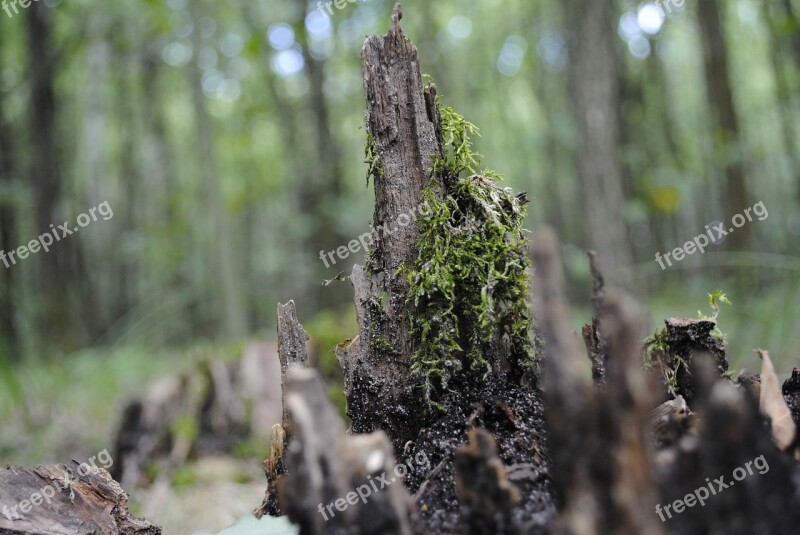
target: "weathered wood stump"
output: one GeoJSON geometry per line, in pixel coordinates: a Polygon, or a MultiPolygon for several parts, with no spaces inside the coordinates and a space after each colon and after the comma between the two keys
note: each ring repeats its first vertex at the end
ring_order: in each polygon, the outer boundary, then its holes
{"type": "MultiPolygon", "coordinates": [[[[776,396],[777,379],[731,382],[724,347],[711,320],[669,319],[658,340],[648,339],[649,367],[643,366],[644,336],[643,311],[631,298],[616,290],[606,290],[596,256],[590,252],[595,316],[582,330],[586,353],[578,347],[578,335],[570,331],[556,237],[546,229],[533,240],[537,327],[545,343],[529,335],[527,258],[519,235],[525,195],[512,196],[481,174],[465,177],[474,163],[467,134],[475,128],[438,101],[434,86],[422,87],[416,48],[404,37],[397,5],[387,35],[367,38],[362,53],[371,175],[375,189],[375,228],[394,224],[394,232],[377,233],[365,266],[355,266],[350,277],[360,333],[335,349],[344,372],[347,413],[352,422],[350,438],[324,398],[318,379],[309,370],[291,370],[283,387],[286,419],[276,432],[268,467],[269,497],[281,507],[264,507],[260,512],[286,511],[303,533],[615,533],[792,533],[799,513],[798,467],[792,456],[797,444],[796,431],[787,424],[789,409],[796,416],[800,380],[793,377],[776,396]],[[778,468],[765,477],[753,476],[706,507],[692,509],[687,496],[706,483],[704,478],[726,474],[756,457],[778,468]],[[382,470],[388,473],[392,456],[405,467],[401,486],[350,508],[345,494],[382,470]],[[493,238],[487,231],[500,228],[500,237],[489,249],[476,244],[493,238]],[[412,464],[420,455],[430,462],[412,464]]],[[[278,335],[286,348],[299,338],[278,335]]]]}

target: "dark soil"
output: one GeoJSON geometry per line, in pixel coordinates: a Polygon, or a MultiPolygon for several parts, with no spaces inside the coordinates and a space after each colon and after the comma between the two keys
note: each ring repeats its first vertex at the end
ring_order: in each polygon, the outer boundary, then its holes
{"type": "Polygon", "coordinates": [[[448,411],[432,424],[422,429],[417,439],[407,445],[405,454],[398,455],[397,461],[408,464],[418,452],[424,452],[430,461],[430,467],[413,467],[404,480],[410,492],[415,494],[418,510],[415,520],[416,532],[444,534],[469,532],[469,527],[463,524],[455,489],[454,456],[457,449],[466,443],[469,429],[474,427],[486,429],[496,438],[499,457],[509,469],[510,478],[519,491],[522,499],[507,518],[496,518],[496,533],[518,533],[510,525],[524,526],[527,533],[545,533],[556,513],[549,472],[547,453],[542,395],[538,388],[504,384],[492,379],[484,380],[480,377],[472,377],[453,385],[448,411]]]}

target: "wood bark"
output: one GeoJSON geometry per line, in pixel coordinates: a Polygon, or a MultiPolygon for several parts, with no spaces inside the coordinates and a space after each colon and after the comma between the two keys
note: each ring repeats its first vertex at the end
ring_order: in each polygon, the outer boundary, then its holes
{"type": "Polygon", "coordinates": [[[282,417],[281,422],[273,426],[270,441],[270,457],[265,461],[264,466],[268,482],[268,486],[262,506],[254,512],[258,517],[268,514],[275,517],[282,513],[278,498],[284,475],[287,469],[286,452],[293,434],[287,399],[288,391],[287,378],[291,368],[309,368],[309,359],[306,344],[309,339],[308,334],[298,320],[294,301],[290,301],[285,305],[279,304],[277,312],[278,318],[277,332],[278,336],[278,356],[280,361],[281,377],[281,393],[282,417]]]}
{"type": "Polygon", "coordinates": [[[362,52],[367,126],[376,146],[381,172],[374,178],[375,200],[374,228],[387,226],[392,232],[374,233],[375,241],[366,269],[354,267],[351,278],[354,287],[360,334],[350,345],[338,349],[337,356],[344,370],[348,412],[355,432],[367,432],[384,428],[396,444],[412,439],[421,422],[409,409],[418,403],[410,370],[415,345],[410,330],[411,305],[407,303],[408,283],[405,276],[397,273],[400,267],[413,265],[417,255],[416,245],[421,236],[415,218],[405,227],[396,221],[401,214],[416,215],[422,202],[422,190],[427,186],[435,157],[441,156],[441,147],[436,135],[438,120],[434,89],[430,87],[423,92],[417,49],[406,37],[400,25],[401,11],[397,5],[392,16],[392,27],[386,35],[367,37],[362,52]],[[374,348],[374,343],[381,340],[389,342],[398,357],[387,363],[374,348]]]}
{"type": "Polygon", "coordinates": [[[128,496],[103,468],[95,469],[74,461],[68,465],[41,465],[33,469],[13,467],[0,471],[0,503],[7,507],[0,513],[0,533],[7,535],[81,535],[106,534],[131,535],[161,535],[161,529],[144,520],[133,517],[128,510],[128,496]],[[20,505],[24,505],[28,512],[24,512],[20,505]]]}
{"type": "Polygon", "coordinates": [[[281,507],[300,528],[302,534],[317,535],[335,533],[367,535],[388,533],[410,535],[411,499],[405,488],[393,474],[394,462],[391,443],[383,432],[375,432],[367,435],[347,436],[343,423],[327,396],[325,387],[317,372],[309,369],[294,368],[289,371],[286,385],[288,418],[292,431],[292,438],[286,451],[287,476],[280,488],[281,507]],[[363,495],[370,491],[363,501],[341,508],[349,493],[355,495],[358,488],[363,495]],[[372,478],[382,482],[370,489],[372,478]],[[377,477],[389,481],[387,485],[377,477]]]}
{"type": "Polygon", "coordinates": [[[662,533],[662,528],[651,512],[657,500],[657,493],[651,474],[650,453],[645,430],[650,399],[646,382],[640,366],[641,313],[626,297],[613,293],[602,294],[600,306],[605,314],[599,327],[613,357],[608,363],[607,381],[602,390],[596,389],[587,382],[576,338],[569,332],[567,306],[563,296],[563,277],[555,235],[549,230],[543,230],[534,237],[532,252],[537,275],[534,286],[539,289],[536,317],[545,339],[545,388],[548,411],[549,447],[553,460],[553,477],[558,495],[560,514],[553,527],[553,533],[662,533]]]}

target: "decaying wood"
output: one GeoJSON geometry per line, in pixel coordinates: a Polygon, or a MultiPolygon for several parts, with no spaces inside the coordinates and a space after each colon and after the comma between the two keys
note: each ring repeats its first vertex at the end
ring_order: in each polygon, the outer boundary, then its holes
{"type": "Polygon", "coordinates": [[[629,299],[614,292],[606,292],[599,298],[603,316],[600,328],[611,356],[605,389],[596,389],[586,382],[581,369],[579,351],[569,331],[567,320],[567,306],[563,297],[563,277],[555,235],[547,228],[534,237],[532,251],[536,276],[534,288],[538,290],[536,319],[545,338],[544,366],[550,453],[553,458],[553,477],[559,497],[560,513],[553,527],[553,533],[661,533],[661,526],[651,513],[658,495],[651,475],[650,456],[646,434],[647,410],[651,403],[647,385],[639,360],[642,335],[641,313],[629,299]]]}
{"type": "Polygon", "coordinates": [[[271,424],[280,420],[280,393],[272,386],[279,380],[280,370],[273,343],[253,342],[246,345],[242,358],[232,363],[219,358],[206,358],[184,373],[160,379],[147,387],[142,397],[129,403],[124,409],[115,440],[113,459],[112,476],[127,488],[148,484],[153,473],[146,466],[157,467],[162,475],[194,456],[228,452],[248,437],[268,438],[271,424]]]}
{"type": "MultiPolygon", "coordinates": [[[[295,366],[304,367],[309,367],[309,359],[306,345],[309,339],[308,334],[298,320],[294,301],[289,301],[286,305],[278,304],[277,317],[278,354],[281,367],[281,383],[285,385],[288,370],[295,366]]],[[[282,388],[282,402],[283,412],[282,423],[289,439],[290,433],[286,400],[286,392],[282,388]]]]}
{"type": "Polygon", "coordinates": [[[138,535],[159,535],[162,529],[144,520],[131,516],[128,511],[128,496],[106,470],[91,468],[74,461],[69,465],[40,465],[33,469],[11,467],[0,472],[0,527],[0,533],[10,535],[82,535],[101,534],[138,535]]]}
{"type": "Polygon", "coordinates": [[[602,306],[602,300],[604,295],[605,285],[604,277],[600,269],[596,251],[588,251],[587,255],[589,260],[590,270],[592,277],[592,300],[594,311],[592,322],[585,324],[582,328],[582,335],[588,356],[592,364],[592,376],[595,384],[604,384],[606,376],[606,362],[608,358],[606,343],[599,331],[599,323],[603,317],[602,306]]]}
{"type": "Polygon", "coordinates": [[[489,533],[509,533],[520,532],[519,526],[515,528],[511,515],[514,506],[520,502],[520,493],[514,484],[509,481],[504,463],[497,456],[496,443],[491,434],[483,430],[472,428],[469,433],[469,444],[459,448],[455,456],[455,474],[456,492],[463,511],[463,515],[470,533],[477,535],[489,533]]]}
{"type": "Polygon", "coordinates": [[[386,429],[396,444],[411,439],[421,420],[412,418],[408,410],[386,411],[373,401],[377,397],[385,399],[384,408],[391,405],[410,407],[416,403],[411,391],[415,387],[409,372],[415,343],[408,327],[411,310],[407,301],[408,281],[397,272],[401,265],[411,266],[416,258],[420,232],[415,218],[422,203],[422,189],[427,186],[435,156],[441,156],[440,142],[437,138],[438,114],[432,87],[423,92],[417,49],[405,36],[400,24],[402,14],[398,4],[393,11],[391,28],[386,35],[368,37],[362,51],[367,127],[375,145],[380,171],[374,178],[375,194],[374,227],[388,226],[393,232],[375,233],[365,278],[356,270],[352,275],[359,315],[360,343],[337,354],[344,370],[348,400],[348,412],[356,432],[368,432],[379,428],[386,429]],[[376,341],[392,344],[397,357],[390,367],[371,349],[376,341]],[[399,225],[397,219],[399,215],[414,216],[408,225],[399,225]]]}
{"type": "Polygon", "coordinates": [[[789,408],[791,412],[796,425],[800,427],[800,368],[794,368],[792,374],[784,383],[782,387],[782,392],[789,408]]]}
{"type": "Polygon", "coordinates": [[[674,399],[666,401],[651,411],[650,416],[650,423],[654,440],[657,445],[667,445],[672,444],[680,438],[686,431],[689,427],[692,421],[692,414],[685,400],[682,396],[678,395],[674,399]]]}
{"type": "Polygon", "coordinates": [[[286,453],[287,473],[284,483],[279,487],[281,507],[293,522],[300,526],[301,533],[311,535],[334,533],[365,535],[391,533],[406,535],[411,533],[410,524],[411,500],[403,485],[396,478],[391,444],[383,432],[348,437],[343,423],[327,396],[325,386],[317,372],[309,369],[294,368],[288,371],[286,387],[287,412],[293,433],[286,453]],[[358,501],[356,490],[367,497],[358,501]],[[389,481],[385,488],[380,476],[389,481]]]}
{"type": "Polygon", "coordinates": [[[264,515],[277,516],[282,514],[278,498],[280,485],[286,471],[286,449],[292,436],[291,422],[288,415],[287,389],[287,380],[290,370],[297,368],[308,368],[309,362],[307,343],[310,337],[298,320],[294,300],[284,305],[279,303],[277,309],[277,319],[278,354],[281,371],[281,379],[282,421],[273,426],[270,438],[270,456],[264,463],[268,484],[263,503],[254,513],[258,518],[264,515]]]}
{"type": "Polygon", "coordinates": [[[758,355],[762,359],[761,382],[759,405],[761,412],[770,419],[773,439],[777,447],[782,450],[786,450],[795,443],[797,429],[780,387],[780,383],[770,358],[768,352],[763,350],[758,350],[758,355]]]}
{"type": "Polygon", "coordinates": [[[759,412],[758,403],[746,389],[739,388],[717,376],[717,360],[712,354],[697,355],[698,361],[692,370],[696,382],[698,429],[697,436],[686,435],[670,448],[671,454],[660,457],[663,462],[656,464],[662,504],[667,505],[704,487],[711,489],[703,506],[686,507],[680,514],[663,515],[671,533],[705,533],[716,535],[740,533],[794,534],[800,519],[800,503],[795,482],[800,474],[797,463],[776,448],[759,412]],[[738,480],[734,471],[741,469],[738,480]]]}
{"type": "MultiPolygon", "coordinates": [[[[749,531],[783,534],[798,523],[797,463],[774,446],[750,390],[722,378],[728,367],[722,342],[713,335],[714,321],[667,319],[662,365],[677,370],[677,396],[666,404],[666,388],[649,383],[641,359],[645,333],[642,308],[618,290],[606,290],[595,256],[590,254],[595,316],[583,331],[589,362],[570,328],[556,237],[546,229],[533,238],[536,326],[546,340],[542,350],[543,380],[523,381],[498,365],[477,380],[464,374],[449,381],[445,412],[430,411],[410,371],[415,342],[409,328],[408,284],[397,269],[414,263],[419,230],[414,223],[377,237],[366,267],[354,266],[351,276],[360,333],[335,349],[344,372],[348,414],[352,420],[351,432],[373,434],[348,437],[313,370],[290,369],[284,389],[289,422],[276,428],[276,442],[285,444],[269,462],[285,459],[286,474],[270,493],[279,495],[281,508],[306,533],[564,533],[577,534],[744,533],[749,531]],[[659,517],[657,505],[670,503],[705,483],[705,479],[726,474],[761,454],[773,469],[745,481],[705,508],[698,507],[666,522],[659,517]],[[365,503],[330,510],[348,493],[381,470],[389,472],[392,456],[403,463],[424,452],[431,463],[408,470],[401,485],[391,485],[365,503]]],[[[400,9],[396,6],[388,34],[367,39],[362,54],[367,104],[367,125],[377,156],[375,226],[383,225],[418,208],[433,159],[442,153],[441,126],[432,86],[422,90],[417,51],[400,29],[400,9]]],[[[486,355],[487,360],[501,362],[504,355],[486,355]]],[[[449,184],[434,184],[446,195],[449,184]]],[[[789,399],[799,389],[791,382],[789,399]]]]}
{"type": "MultiPolygon", "coordinates": [[[[713,357],[717,375],[721,377],[727,372],[729,367],[722,341],[711,333],[716,326],[716,322],[709,319],[692,319],[670,318],[665,320],[667,332],[667,342],[671,355],[676,355],[686,363],[677,367],[677,394],[682,395],[691,406],[695,393],[695,388],[692,374],[690,373],[695,356],[701,354],[708,354],[713,357]]],[[[674,362],[663,363],[675,370],[676,367],[674,362]]]]}

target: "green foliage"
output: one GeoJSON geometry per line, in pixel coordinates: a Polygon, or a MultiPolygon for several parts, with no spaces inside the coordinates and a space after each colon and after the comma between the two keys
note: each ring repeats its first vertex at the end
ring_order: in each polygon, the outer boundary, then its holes
{"type": "Polygon", "coordinates": [[[199,428],[198,424],[193,416],[189,414],[185,414],[176,418],[171,425],[171,432],[174,436],[182,438],[186,440],[192,444],[199,434],[199,428]]]}
{"type": "Polygon", "coordinates": [[[336,359],[333,349],[336,345],[346,339],[347,335],[358,331],[354,308],[349,304],[339,310],[325,310],[317,314],[312,320],[305,323],[305,327],[313,343],[318,349],[319,356],[317,365],[328,387],[329,397],[335,405],[343,417],[345,416],[346,400],[343,391],[343,377],[341,367],[336,359]]]}
{"type": "Polygon", "coordinates": [[[710,316],[703,314],[702,311],[698,311],[698,318],[712,321],[715,323],[715,327],[711,334],[724,343],[727,343],[727,337],[719,328],[716,324],[719,313],[720,313],[720,304],[725,303],[723,304],[733,305],[727,297],[725,293],[719,290],[707,294],[709,305],[714,313],[710,316]]]}
{"type": "Polygon", "coordinates": [[[732,305],[731,301],[727,297],[725,293],[720,290],[715,291],[707,294],[709,306],[710,306],[713,312],[712,316],[705,315],[700,311],[698,311],[698,317],[701,319],[710,319],[708,320],[716,321],[720,311],[720,304],[722,303],[732,305]]]}
{"type": "Polygon", "coordinates": [[[182,466],[178,466],[171,475],[171,485],[177,489],[193,486],[198,480],[198,475],[194,466],[188,465],[184,465],[182,466]]]}
{"type": "Polygon", "coordinates": [[[473,152],[470,136],[478,132],[475,127],[451,109],[440,107],[445,141],[445,157],[434,164],[433,175],[444,179],[448,186],[444,198],[440,198],[435,181],[422,193],[430,211],[418,220],[422,236],[418,244],[419,254],[414,266],[402,268],[410,284],[409,298],[417,309],[411,320],[412,333],[419,339],[419,348],[414,356],[413,370],[421,375],[428,402],[437,407],[431,393],[439,386],[446,389],[451,379],[462,370],[479,369],[490,370],[490,364],[485,356],[497,341],[503,341],[511,359],[529,363],[532,353],[528,331],[531,325],[526,300],[528,289],[527,269],[529,264],[524,248],[524,201],[507,190],[497,187],[491,177],[478,175],[458,179],[461,171],[473,171],[479,156],[473,152]]]}

